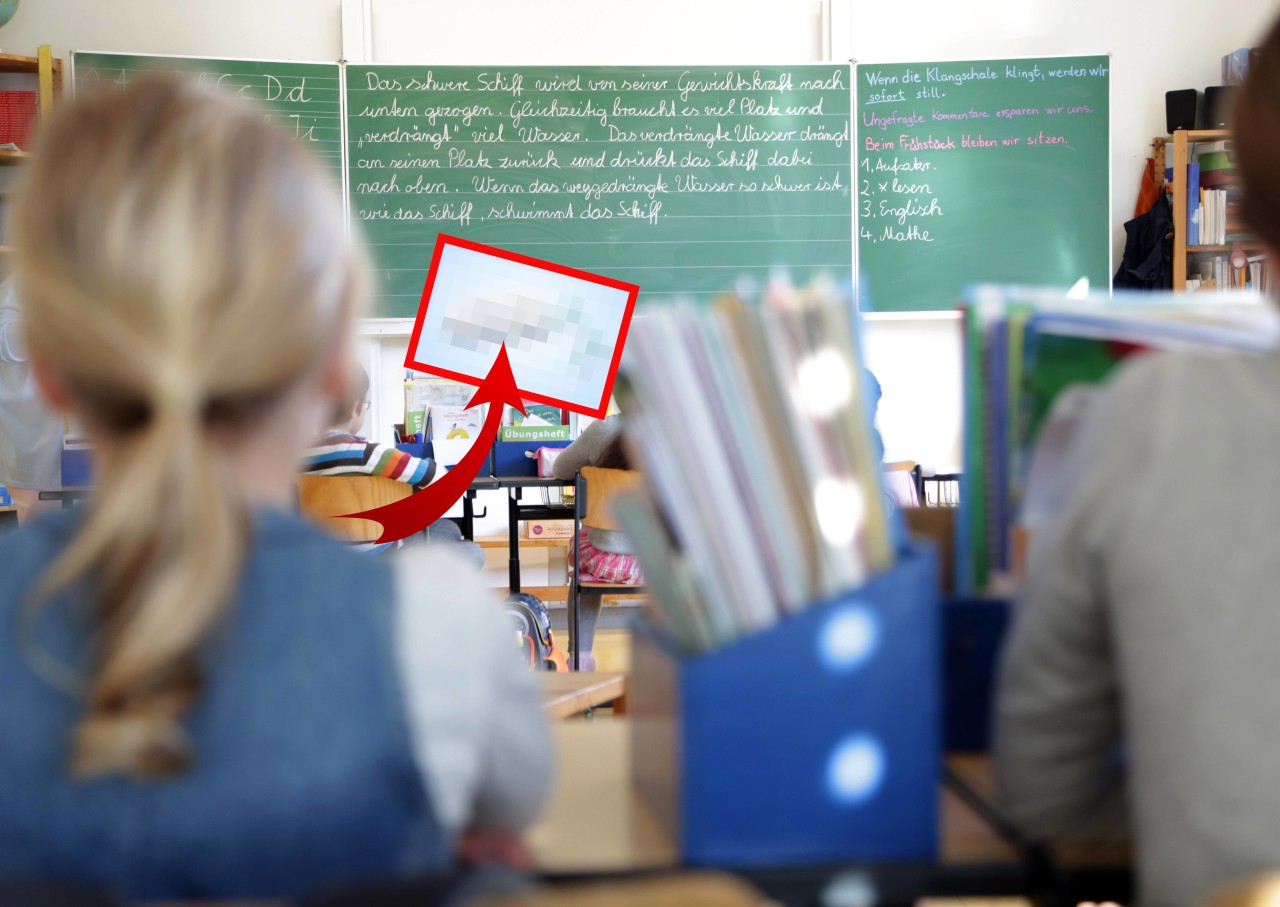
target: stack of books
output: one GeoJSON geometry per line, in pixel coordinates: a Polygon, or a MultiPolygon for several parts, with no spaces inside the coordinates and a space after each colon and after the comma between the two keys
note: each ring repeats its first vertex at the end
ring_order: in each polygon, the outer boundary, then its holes
{"type": "Polygon", "coordinates": [[[1187,290],[1254,290],[1265,294],[1270,292],[1271,276],[1266,258],[1241,220],[1239,214],[1237,171],[1232,156],[1229,141],[1198,143],[1196,147],[1197,160],[1188,164],[1187,183],[1187,213],[1186,236],[1196,256],[1188,265],[1187,290]]]}
{"type": "Polygon", "coordinates": [[[38,122],[38,97],[36,91],[20,90],[2,90],[0,94],[0,144],[11,144],[21,150],[29,150],[38,122]]]}
{"type": "MultiPolygon", "coordinates": [[[[956,572],[958,592],[967,596],[1001,588],[1001,579],[1015,567],[1015,528],[1024,518],[1026,480],[1034,451],[1053,409],[1069,388],[1100,385],[1127,356],[1147,350],[1270,351],[1280,342],[1280,317],[1259,293],[1232,293],[1208,297],[1150,293],[1120,294],[1110,297],[1068,298],[1063,291],[1021,287],[983,286],[969,290],[966,301],[964,459],[960,518],[956,535],[956,572]]],[[[1069,447],[1070,437],[1054,437],[1055,444],[1069,447]]]]}
{"type": "Polygon", "coordinates": [[[712,307],[677,306],[646,309],[632,320],[618,391],[629,435],[652,496],[623,500],[615,510],[643,564],[658,622],[686,653],[712,650],[768,628],[787,615],[854,588],[894,562],[884,496],[850,301],[823,284],[800,291],[777,283],[761,299],[727,298],[712,307]]]}
{"type": "Polygon", "coordinates": [[[1250,254],[1237,244],[1228,252],[1207,258],[1201,257],[1197,264],[1198,276],[1186,278],[1186,290],[1190,292],[1213,289],[1219,291],[1255,291],[1264,295],[1272,295],[1273,285],[1272,266],[1265,254],[1258,252],[1250,254]]]}
{"type": "Polygon", "coordinates": [[[475,386],[444,378],[420,377],[409,371],[404,383],[405,411],[405,434],[418,442],[475,438],[485,419],[484,405],[469,408],[467,404],[475,393],[475,386]]]}

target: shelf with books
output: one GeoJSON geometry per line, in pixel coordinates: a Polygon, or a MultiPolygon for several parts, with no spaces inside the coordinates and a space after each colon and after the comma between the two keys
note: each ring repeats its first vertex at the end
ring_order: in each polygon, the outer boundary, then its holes
{"type": "Polygon", "coordinates": [[[1206,244],[1190,245],[1186,247],[1187,254],[1210,253],[1224,253],[1229,252],[1237,245],[1248,251],[1263,251],[1266,247],[1264,243],[1253,241],[1243,241],[1238,243],[1216,244],[1204,245],[1206,244]]]}
{"type": "Polygon", "coordinates": [[[1251,287],[1265,291],[1271,282],[1266,259],[1258,254],[1266,250],[1263,244],[1243,235],[1234,213],[1234,180],[1220,169],[1212,187],[1201,171],[1202,162],[1192,159],[1198,149],[1204,157],[1221,152],[1197,147],[1212,143],[1227,143],[1233,135],[1230,130],[1176,130],[1169,138],[1156,138],[1156,178],[1172,196],[1174,232],[1173,247],[1173,290],[1178,291],[1251,287]],[[1170,178],[1165,182],[1167,147],[1172,142],[1173,158],[1168,171],[1170,178]],[[1234,264],[1231,258],[1247,255],[1247,263],[1234,264]],[[1226,241],[1202,243],[1198,241],[1207,232],[1206,238],[1226,241]]]}
{"type": "Polygon", "coordinates": [[[50,45],[41,45],[35,56],[0,53],[0,121],[3,125],[5,134],[0,140],[6,147],[0,149],[0,167],[21,164],[28,156],[25,150],[39,120],[47,118],[52,112],[54,101],[61,95],[62,79],[62,60],[53,57],[50,45]]]}
{"type": "Polygon", "coordinates": [[[0,53],[0,73],[21,73],[34,74],[38,73],[39,57],[35,57],[4,53],[0,53]]]}

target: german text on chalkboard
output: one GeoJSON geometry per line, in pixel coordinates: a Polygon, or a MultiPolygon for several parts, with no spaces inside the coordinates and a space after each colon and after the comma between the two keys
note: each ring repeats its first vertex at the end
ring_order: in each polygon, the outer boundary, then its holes
{"type": "Polygon", "coordinates": [[[85,52],[71,54],[74,87],[78,92],[104,84],[122,85],[148,72],[179,72],[217,90],[260,103],[267,118],[307,146],[340,185],[342,172],[340,65],[335,63],[284,62],[85,52]]]}
{"type": "Polygon", "coordinates": [[[444,232],[639,285],[639,304],[678,297],[708,302],[745,279],[764,283],[775,268],[802,282],[821,271],[846,280],[852,268],[850,68],[840,64],[735,68],[627,67],[442,67],[353,64],[347,66],[348,177],[352,214],[362,228],[378,269],[374,314],[411,317],[420,298],[437,233],[444,232]]]}

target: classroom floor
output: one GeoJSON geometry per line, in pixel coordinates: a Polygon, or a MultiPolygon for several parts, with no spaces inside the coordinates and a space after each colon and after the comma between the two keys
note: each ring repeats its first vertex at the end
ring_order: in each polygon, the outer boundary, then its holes
{"type": "MultiPolygon", "coordinates": [[[[593,647],[597,672],[626,672],[631,670],[631,638],[627,624],[634,612],[634,608],[606,605],[600,619],[593,647]]],[[[566,627],[566,610],[562,608],[553,608],[551,613],[553,638],[556,646],[568,652],[568,635],[566,627]]]]}

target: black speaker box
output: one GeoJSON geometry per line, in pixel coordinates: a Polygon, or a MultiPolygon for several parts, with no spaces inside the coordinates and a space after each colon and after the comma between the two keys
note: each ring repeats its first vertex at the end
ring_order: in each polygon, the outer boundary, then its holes
{"type": "Polygon", "coordinates": [[[1221,129],[1228,128],[1234,102],[1234,94],[1237,86],[1210,86],[1205,88],[1204,97],[1205,119],[1204,124],[1206,129],[1221,129]]]}
{"type": "Polygon", "coordinates": [[[1166,91],[1166,118],[1167,132],[1171,133],[1179,129],[1197,129],[1197,114],[1199,103],[1199,92],[1194,89],[1166,91]]]}

